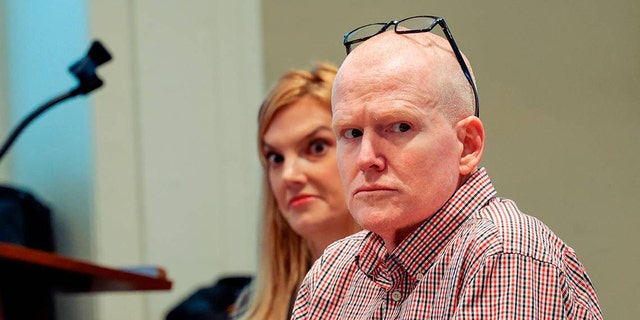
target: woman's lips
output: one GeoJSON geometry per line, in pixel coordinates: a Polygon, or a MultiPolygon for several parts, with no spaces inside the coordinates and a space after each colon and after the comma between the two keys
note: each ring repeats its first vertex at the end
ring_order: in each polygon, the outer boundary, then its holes
{"type": "Polygon", "coordinates": [[[305,205],[311,202],[315,199],[315,196],[311,195],[299,195],[290,199],[288,204],[290,208],[294,209],[305,205]]]}

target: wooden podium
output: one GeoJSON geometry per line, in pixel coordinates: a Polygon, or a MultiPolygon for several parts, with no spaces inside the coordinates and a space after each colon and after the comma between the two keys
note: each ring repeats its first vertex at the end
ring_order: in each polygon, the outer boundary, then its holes
{"type": "Polygon", "coordinates": [[[6,243],[0,243],[0,320],[53,319],[54,315],[52,296],[52,292],[64,292],[73,293],[118,291],[171,290],[172,282],[167,279],[166,273],[161,267],[146,267],[122,269],[117,269],[101,266],[51,253],[27,248],[22,246],[6,243]]]}

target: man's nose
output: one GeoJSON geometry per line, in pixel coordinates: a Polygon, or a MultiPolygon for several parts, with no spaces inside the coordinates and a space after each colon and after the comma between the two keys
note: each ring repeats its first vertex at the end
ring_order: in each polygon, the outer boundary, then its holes
{"type": "Polygon", "coordinates": [[[367,171],[380,171],[384,170],[386,165],[385,160],[383,156],[379,147],[378,139],[375,134],[372,134],[365,132],[361,138],[359,151],[356,163],[359,169],[364,172],[367,171]]]}

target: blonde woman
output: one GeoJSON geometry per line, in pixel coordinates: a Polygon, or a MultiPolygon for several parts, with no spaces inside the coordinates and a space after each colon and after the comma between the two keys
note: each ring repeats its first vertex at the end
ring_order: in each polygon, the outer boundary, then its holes
{"type": "Polygon", "coordinates": [[[292,305],[300,283],[314,260],[318,258],[329,244],[359,230],[348,211],[337,167],[336,156],[336,140],[331,127],[331,90],[337,69],[332,64],[320,63],[310,72],[302,70],[293,70],[283,75],[262,104],[259,114],[258,144],[264,171],[263,194],[262,230],[258,271],[248,290],[244,292],[236,305],[236,319],[289,319],[292,305]]]}

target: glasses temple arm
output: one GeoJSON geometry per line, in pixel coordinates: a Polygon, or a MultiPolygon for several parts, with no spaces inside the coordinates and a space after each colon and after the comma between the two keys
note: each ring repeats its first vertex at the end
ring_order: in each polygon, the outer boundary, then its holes
{"type": "Polygon", "coordinates": [[[454,39],[449,29],[444,20],[441,20],[443,28],[446,38],[447,38],[460,65],[464,74],[472,88],[474,96],[475,108],[475,116],[479,118],[479,103],[477,89],[474,82],[470,72],[454,39]]]}

